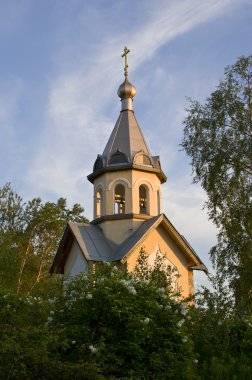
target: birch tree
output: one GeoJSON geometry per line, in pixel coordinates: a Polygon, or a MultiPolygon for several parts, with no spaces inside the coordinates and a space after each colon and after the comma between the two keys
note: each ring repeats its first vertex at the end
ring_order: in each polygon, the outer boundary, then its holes
{"type": "Polygon", "coordinates": [[[210,218],[219,229],[218,238],[218,243],[210,252],[212,261],[215,267],[229,282],[233,291],[238,312],[248,312],[252,303],[252,244],[252,213],[251,196],[252,184],[251,180],[252,170],[252,56],[238,58],[236,63],[226,68],[224,78],[213,93],[206,100],[204,104],[191,100],[187,111],[187,115],[184,121],[184,135],[182,146],[190,158],[194,176],[194,182],[200,182],[208,197],[206,204],[210,218]]]}

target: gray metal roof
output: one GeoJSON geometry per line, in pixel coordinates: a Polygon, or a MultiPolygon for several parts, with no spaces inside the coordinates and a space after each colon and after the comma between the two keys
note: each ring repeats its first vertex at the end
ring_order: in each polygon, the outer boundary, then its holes
{"type": "Polygon", "coordinates": [[[102,155],[107,157],[107,159],[114,153],[119,150],[125,154],[128,158],[129,162],[132,161],[136,153],[142,150],[145,153],[149,156],[151,156],[151,154],[143,135],[141,130],[138,124],[133,111],[131,110],[125,110],[121,112],[114,128],[109,139],[102,155]]]}
{"type": "Polygon", "coordinates": [[[108,243],[101,229],[96,225],[87,224],[69,223],[69,225],[82,251],[84,255],[87,260],[96,261],[112,261],[112,250],[108,243]]]}
{"type": "Polygon", "coordinates": [[[183,236],[182,237],[169,220],[163,213],[150,219],[142,223],[140,227],[136,230],[134,234],[121,244],[118,249],[114,252],[99,226],[91,224],[69,223],[66,229],[61,241],[50,271],[52,273],[64,273],[64,266],[71,248],[74,239],[76,240],[84,256],[87,261],[124,261],[128,255],[132,252],[134,248],[144,240],[146,236],[153,228],[157,228],[161,223],[169,235],[182,250],[186,256],[190,259],[191,265],[207,272],[207,269],[196,253],[183,236]]]}
{"type": "Polygon", "coordinates": [[[162,183],[166,182],[166,177],[161,168],[160,160],[158,156],[152,156],[135,116],[133,109],[133,99],[132,99],[136,92],[135,87],[129,83],[127,77],[118,90],[119,97],[121,97],[122,107],[120,114],[113,130],[106,145],[102,155],[98,154],[93,167],[93,172],[87,178],[92,182],[98,176],[108,171],[117,170],[124,170],[133,169],[153,172],[153,168],[160,179],[162,183]]]}
{"type": "Polygon", "coordinates": [[[193,264],[198,266],[198,268],[206,272],[208,271],[206,267],[199,257],[183,236],[179,234],[179,233],[169,220],[163,213],[144,222],[143,223],[134,234],[121,244],[117,251],[113,256],[113,260],[116,261],[125,259],[131,252],[137,244],[141,243],[141,239],[143,241],[148,232],[154,228],[157,228],[162,222],[162,225],[170,236],[175,242],[190,259],[193,264]]]}
{"type": "Polygon", "coordinates": [[[87,261],[112,261],[112,250],[108,242],[104,236],[99,226],[89,224],[77,223],[69,222],[65,230],[61,240],[50,270],[50,273],[64,273],[64,267],[70,251],[74,240],[76,240],[80,248],[83,255],[87,261]]]}

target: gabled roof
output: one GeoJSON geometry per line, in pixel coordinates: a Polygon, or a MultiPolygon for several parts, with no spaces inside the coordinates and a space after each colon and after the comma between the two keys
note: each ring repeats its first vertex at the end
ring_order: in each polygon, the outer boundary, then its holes
{"type": "Polygon", "coordinates": [[[70,222],[67,226],[61,240],[55,257],[52,266],[50,270],[51,273],[64,273],[64,267],[69,253],[72,246],[73,241],[76,240],[83,255],[86,261],[112,261],[112,250],[107,241],[99,226],[95,225],[79,223],[74,223],[70,222]]]}
{"type": "Polygon", "coordinates": [[[64,273],[64,267],[74,239],[76,240],[84,257],[88,261],[118,261],[125,262],[127,258],[144,240],[152,230],[161,226],[166,230],[169,235],[180,248],[187,258],[192,269],[199,269],[207,272],[207,269],[196,253],[186,240],[175,228],[169,220],[164,214],[161,214],[145,221],[135,232],[135,233],[120,245],[116,251],[113,251],[99,226],[90,224],[69,223],[67,226],[61,241],[50,271],[52,273],[64,273]]]}
{"type": "Polygon", "coordinates": [[[176,229],[165,215],[166,214],[162,214],[145,221],[138,229],[138,230],[121,245],[113,257],[114,261],[119,261],[125,262],[128,256],[133,252],[137,245],[141,244],[150,232],[155,228],[159,226],[165,227],[164,228],[187,257],[189,261],[192,268],[202,270],[207,272],[207,269],[196,253],[186,240],[176,229]]]}

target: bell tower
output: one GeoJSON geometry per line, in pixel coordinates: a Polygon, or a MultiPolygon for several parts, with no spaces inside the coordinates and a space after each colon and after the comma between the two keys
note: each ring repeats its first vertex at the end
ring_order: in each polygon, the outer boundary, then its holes
{"type": "Polygon", "coordinates": [[[175,288],[181,287],[183,297],[187,297],[193,294],[193,269],[202,270],[207,273],[207,269],[188,242],[177,230],[161,210],[161,185],[166,181],[166,177],[161,168],[159,156],[152,156],[136,119],[133,108],[133,99],[136,94],[136,88],[128,81],[128,67],[127,58],[130,51],[126,46],[122,55],[125,60],[124,74],[125,78],[117,93],[121,101],[121,111],[103,152],[96,157],[92,173],[88,175],[88,180],[93,184],[94,194],[94,219],[90,224],[69,222],[62,237],[50,273],[61,273],[66,278],[89,270],[97,262],[113,262],[117,265],[126,266],[129,272],[134,271],[140,251],[144,247],[148,256],[148,262],[151,266],[158,254],[162,256],[166,264],[172,267],[179,276],[174,283],[175,288]]]}
{"type": "Polygon", "coordinates": [[[128,69],[127,56],[130,51],[126,46],[122,55],[125,60],[124,74],[125,78],[124,82],[120,85],[117,93],[121,101],[121,111],[114,128],[102,154],[97,156],[92,173],[88,176],[88,180],[94,185],[94,219],[91,223],[97,225],[101,228],[111,247],[115,249],[123,242],[134,233],[139,226],[145,221],[157,215],[161,214],[161,184],[166,182],[166,177],[161,168],[159,156],[152,156],[136,119],[133,109],[133,99],[136,94],[136,88],[128,81],[128,69]]]}

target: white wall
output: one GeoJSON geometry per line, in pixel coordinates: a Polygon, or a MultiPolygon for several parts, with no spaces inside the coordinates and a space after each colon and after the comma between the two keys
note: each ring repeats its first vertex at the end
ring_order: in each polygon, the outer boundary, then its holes
{"type": "Polygon", "coordinates": [[[83,256],[78,244],[76,241],[74,241],[64,267],[64,277],[73,276],[77,275],[81,272],[85,272],[88,270],[88,266],[87,262],[83,256]]]}

